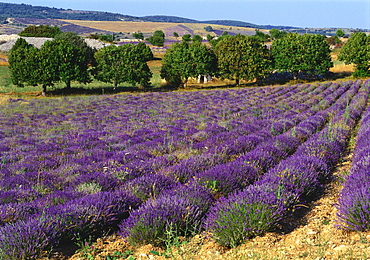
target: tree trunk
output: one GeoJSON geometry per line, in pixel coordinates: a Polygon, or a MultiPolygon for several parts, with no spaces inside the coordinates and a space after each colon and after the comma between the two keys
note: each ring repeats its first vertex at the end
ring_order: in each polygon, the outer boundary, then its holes
{"type": "Polygon", "coordinates": [[[240,86],[240,79],[238,78],[236,78],[236,85],[239,86],[240,86]]]}
{"type": "Polygon", "coordinates": [[[68,80],[66,82],[66,88],[69,89],[71,88],[71,82],[72,81],[68,80]]]}
{"type": "Polygon", "coordinates": [[[113,85],[113,90],[116,90],[118,84],[116,80],[114,80],[113,85]]]}
{"type": "Polygon", "coordinates": [[[43,84],[42,87],[42,96],[46,96],[46,85],[43,84]]]}
{"type": "Polygon", "coordinates": [[[184,82],[183,87],[186,89],[187,88],[188,78],[186,78],[184,82]]]}

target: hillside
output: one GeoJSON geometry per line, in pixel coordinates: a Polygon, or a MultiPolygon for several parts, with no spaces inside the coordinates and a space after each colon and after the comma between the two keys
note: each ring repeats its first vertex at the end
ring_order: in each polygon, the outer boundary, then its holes
{"type": "MultiPolygon", "coordinates": [[[[180,17],[159,15],[138,17],[115,13],[92,11],[83,11],[58,8],[53,8],[42,6],[35,6],[24,4],[17,4],[1,3],[0,1],[0,20],[11,17],[21,18],[54,19],[82,20],[101,21],[129,21],[138,22],[142,21],[149,22],[184,23],[199,23],[231,26],[244,27],[249,27],[263,29],[270,29],[275,27],[270,25],[266,26],[258,25],[242,21],[220,20],[202,21],[180,17]]],[[[275,26],[280,29],[298,29],[300,28],[285,26],[275,26]]]]}
{"type": "MultiPolygon", "coordinates": [[[[34,6],[26,4],[19,4],[1,3],[0,1],[0,33],[7,34],[17,33],[21,30],[24,23],[20,23],[17,28],[14,29],[14,25],[9,28],[6,24],[8,23],[8,18],[46,19],[80,20],[83,21],[105,21],[118,22],[122,21],[131,22],[142,22],[165,23],[176,23],[220,25],[230,27],[238,27],[260,29],[269,30],[273,28],[290,32],[307,33],[311,33],[327,35],[335,35],[336,29],[343,29],[348,34],[352,33],[355,29],[343,28],[303,28],[279,25],[259,25],[243,21],[225,20],[213,20],[203,21],[197,20],[174,16],[157,15],[138,17],[116,13],[93,11],[74,10],[41,6],[34,6]]],[[[66,30],[80,31],[84,28],[72,28],[65,27],[66,30]]],[[[85,28],[83,33],[96,33],[85,28]]],[[[366,32],[370,32],[370,30],[361,30],[366,32]]],[[[105,32],[95,32],[98,33],[107,33],[105,32]]]]}

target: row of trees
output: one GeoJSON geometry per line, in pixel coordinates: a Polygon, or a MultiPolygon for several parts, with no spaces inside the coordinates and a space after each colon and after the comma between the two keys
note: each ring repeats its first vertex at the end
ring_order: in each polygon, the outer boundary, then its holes
{"type": "MultiPolygon", "coordinates": [[[[161,76],[170,84],[176,87],[182,86],[186,88],[189,78],[209,74],[224,79],[235,80],[238,86],[241,80],[262,80],[273,72],[290,72],[295,78],[302,72],[309,75],[322,75],[328,72],[333,65],[330,54],[331,52],[324,36],[312,34],[300,35],[296,33],[289,33],[283,37],[275,40],[269,48],[261,41],[253,37],[241,35],[225,35],[211,42],[211,46],[206,45],[196,39],[184,39],[180,42],[174,43],[166,52],[162,61],[161,76]]],[[[19,39],[11,51],[9,59],[12,82],[20,87],[25,84],[34,85],[42,85],[44,94],[48,86],[60,81],[64,82],[69,89],[72,81],[86,83],[90,82],[93,77],[104,82],[112,83],[115,89],[121,83],[139,84],[140,87],[149,87],[152,74],[146,62],[153,59],[153,53],[145,43],[140,43],[136,45],[130,44],[119,46],[112,45],[96,51],[87,46],[86,42],[76,34],[68,32],[57,35],[53,41],[46,42],[40,50],[27,44],[25,40],[19,39]]],[[[370,37],[364,33],[356,32],[343,47],[339,55],[339,59],[356,65],[355,76],[368,76],[370,67],[370,37]]]]}
{"type": "MultiPolygon", "coordinates": [[[[333,65],[330,48],[324,35],[310,34],[286,33],[276,37],[269,49],[259,37],[239,35],[231,36],[226,34],[215,40],[210,40],[211,48],[207,48],[195,39],[192,43],[187,39],[173,45],[166,53],[163,60],[161,75],[169,83],[176,86],[182,85],[186,87],[189,77],[196,77],[201,74],[210,74],[225,79],[235,80],[238,86],[241,80],[260,80],[274,72],[290,72],[295,80],[300,73],[310,78],[321,77],[326,74],[333,65]]],[[[355,32],[341,49],[338,58],[347,64],[355,64],[354,77],[365,77],[370,76],[370,37],[363,32],[355,32]]],[[[338,31],[339,36],[343,36],[343,32],[338,31]]],[[[278,33],[277,29],[273,32],[278,33]]]]}
{"type": "Polygon", "coordinates": [[[111,45],[98,51],[94,50],[88,46],[84,40],[76,34],[71,32],[58,34],[52,41],[48,41],[39,49],[30,45],[22,38],[18,39],[16,43],[10,51],[9,60],[9,68],[11,72],[11,79],[14,84],[21,87],[26,84],[35,86],[42,85],[42,92],[44,96],[48,86],[52,86],[57,82],[64,82],[67,88],[71,88],[71,82],[76,81],[83,83],[87,83],[91,82],[93,77],[104,82],[112,83],[116,88],[119,83],[127,82],[134,84],[140,84],[140,88],[149,86],[149,82],[152,75],[146,61],[152,59],[153,55],[149,47],[144,42],[137,45],[130,44],[119,46],[111,45]]]}
{"type": "Polygon", "coordinates": [[[223,79],[235,80],[238,86],[241,80],[259,80],[264,78],[273,71],[287,71],[292,72],[295,78],[300,71],[313,75],[325,74],[333,65],[330,54],[330,49],[323,36],[319,35],[308,34],[302,35],[289,33],[285,36],[274,41],[270,49],[261,41],[255,38],[242,35],[237,35],[233,36],[225,35],[212,43],[212,49],[196,41],[190,42],[183,41],[179,43],[175,43],[166,53],[163,60],[161,75],[169,83],[175,85],[182,85],[186,86],[189,77],[195,77],[201,74],[208,74],[215,75],[223,79]]]}

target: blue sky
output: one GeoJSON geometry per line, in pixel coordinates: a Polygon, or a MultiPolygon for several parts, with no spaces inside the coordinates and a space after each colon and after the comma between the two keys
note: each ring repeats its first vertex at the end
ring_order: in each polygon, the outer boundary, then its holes
{"type": "Polygon", "coordinates": [[[199,20],[238,20],[263,25],[279,25],[303,27],[314,27],[355,28],[370,29],[370,0],[256,0],[146,0],[60,0],[56,1],[38,0],[0,0],[0,2],[15,3],[21,3],[68,9],[85,10],[104,11],[136,16],[157,15],[166,15],[177,16],[199,20]]]}

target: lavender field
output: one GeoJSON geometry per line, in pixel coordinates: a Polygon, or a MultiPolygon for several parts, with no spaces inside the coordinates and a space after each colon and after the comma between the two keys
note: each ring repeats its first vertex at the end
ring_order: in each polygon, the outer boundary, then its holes
{"type": "Polygon", "coordinates": [[[92,237],[96,238],[108,232],[117,232],[134,245],[150,244],[162,246],[179,236],[190,237],[203,231],[209,232],[220,245],[235,248],[249,238],[272,231],[291,214],[292,210],[316,198],[322,193],[325,183],[330,181],[332,171],[345,153],[349,139],[357,124],[361,124],[351,173],[338,205],[342,227],[357,230],[369,229],[370,209],[369,172],[369,111],[367,107],[370,89],[370,79],[337,83],[307,84],[290,86],[161,93],[149,93],[134,95],[107,95],[84,97],[69,97],[40,100],[11,100],[0,109],[0,259],[32,259],[61,244],[92,237]],[[359,192],[354,197],[349,195],[354,186],[359,192]]]}

